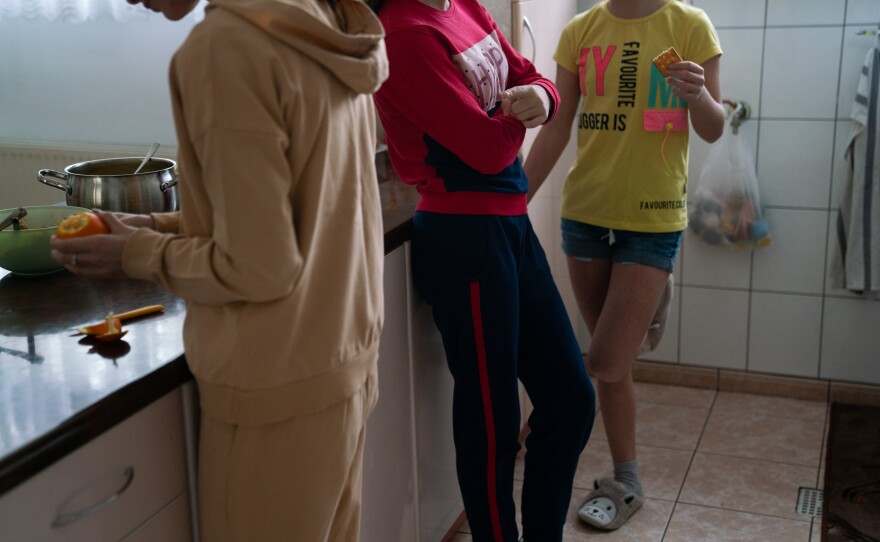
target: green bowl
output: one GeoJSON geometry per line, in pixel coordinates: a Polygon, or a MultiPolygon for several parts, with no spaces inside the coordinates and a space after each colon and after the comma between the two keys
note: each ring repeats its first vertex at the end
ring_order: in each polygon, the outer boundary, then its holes
{"type": "MultiPolygon", "coordinates": [[[[19,275],[42,275],[60,271],[64,266],[51,258],[50,237],[55,234],[59,222],[66,217],[89,209],[77,207],[52,205],[25,207],[27,214],[22,221],[24,228],[15,231],[11,225],[0,232],[0,267],[19,275]]],[[[16,208],[0,210],[0,220],[12,213],[16,208]]]]}

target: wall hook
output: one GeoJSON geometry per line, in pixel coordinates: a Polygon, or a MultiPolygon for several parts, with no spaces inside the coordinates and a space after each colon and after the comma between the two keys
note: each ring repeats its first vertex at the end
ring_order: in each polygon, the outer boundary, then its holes
{"type": "Polygon", "coordinates": [[[733,102],[735,101],[725,99],[721,102],[729,107],[733,110],[730,112],[732,132],[734,134],[738,134],[738,128],[742,122],[750,118],[751,108],[746,102],[742,101],[733,102]]]}

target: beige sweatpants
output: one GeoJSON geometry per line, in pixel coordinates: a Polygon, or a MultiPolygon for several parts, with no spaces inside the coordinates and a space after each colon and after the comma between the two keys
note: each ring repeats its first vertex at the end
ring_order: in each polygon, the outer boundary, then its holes
{"type": "Polygon", "coordinates": [[[375,375],[371,375],[362,389],[347,400],[318,413],[295,417],[280,423],[255,426],[246,426],[224,423],[203,414],[201,420],[199,450],[199,491],[200,523],[203,542],[331,542],[357,542],[359,538],[360,515],[362,492],[362,464],[367,416],[375,405],[378,394],[375,375]]]}

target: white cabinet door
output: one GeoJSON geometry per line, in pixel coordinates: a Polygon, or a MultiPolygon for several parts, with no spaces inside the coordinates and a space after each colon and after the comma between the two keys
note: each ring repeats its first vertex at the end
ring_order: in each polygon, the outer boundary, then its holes
{"type": "Polygon", "coordinates": [[[409,346],[407,280],[407,258],[405,247],[402,246],[385,257],[384,280],[385,319],[380,343],[378,369],[379,381],[379,401],[368,421],[364,457],[364,472],[361,540],[365,542],[417,542],[416,484],[414,461],[414,426],[412,402],[412,379],[409,346]]]}
{"type": "Polygon", "coordinates": [[[463,504],[457,480],[452,424],[453,380],[447,365],[442,339],[433,320],[431,308],[413,291],[411,302],[412,361],[415,386],[415,397],[417,460],[419,487],[420,542],[440,542],[463,512],[463,504]]]}
{"type": "MultiPolygon", "coordinates": [[[[0,498],[0,539],[14,541],[79,541],[90,542],[117,541],[136,529],[159,510],[185,492],[187,487],[183,421],[179,389],[175,390],[52,465],[0,498]]],[[[189,523],[181,526],[180,540],[189,540],[189,523]]]]}

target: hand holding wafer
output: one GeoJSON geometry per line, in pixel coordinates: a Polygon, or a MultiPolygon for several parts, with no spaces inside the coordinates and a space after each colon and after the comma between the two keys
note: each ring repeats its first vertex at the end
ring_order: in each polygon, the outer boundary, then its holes
{"type": "Polygon", "coordinates": [[[674,47],[670,47],[655,57],[651,60],[665,78],[667,75],[669,65],[679,62],[683,60],[677,51],[674,47]]]}
{"type": "Polygon", "coordinates": [[[683,60],[674,47],[670,47],[655,57],[652,61],[672,87],[673,94],[689,102],[701,97],[705,88],[705,79],[703,67],[693,62],[683,60]]]}

